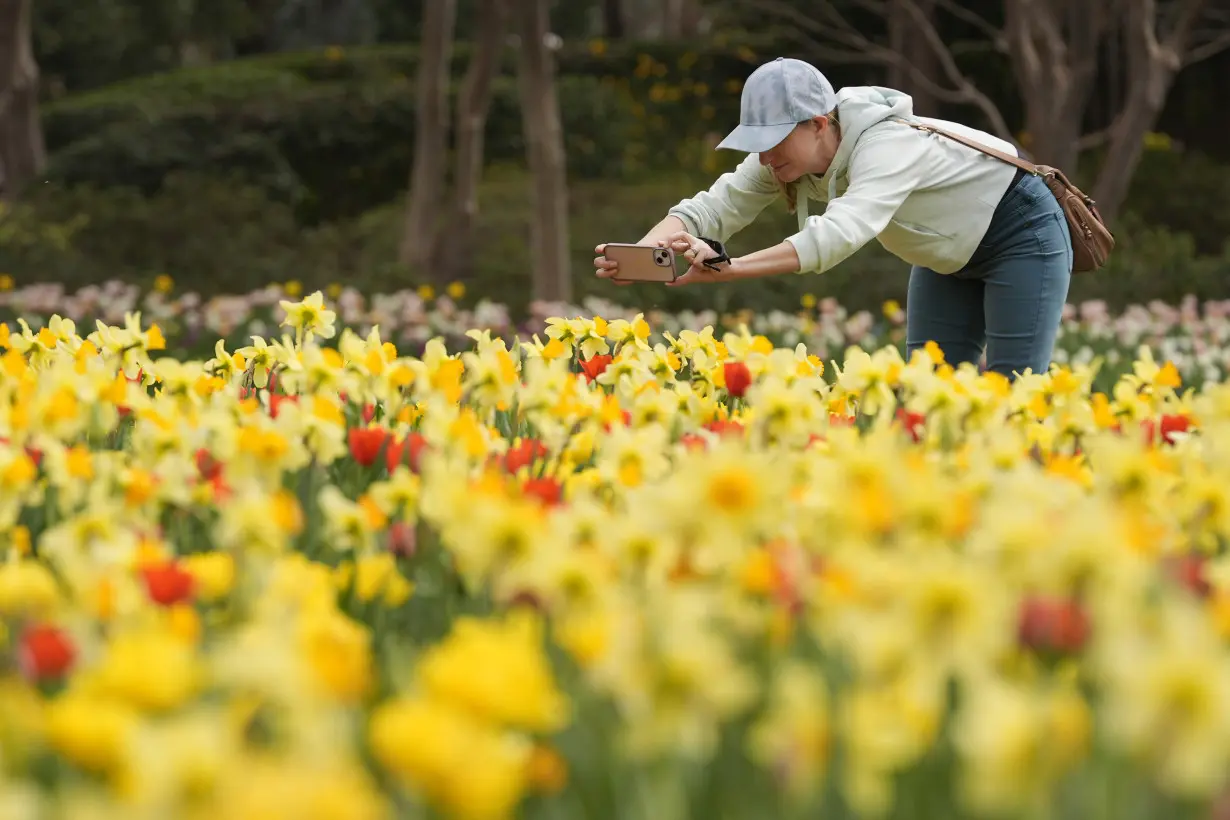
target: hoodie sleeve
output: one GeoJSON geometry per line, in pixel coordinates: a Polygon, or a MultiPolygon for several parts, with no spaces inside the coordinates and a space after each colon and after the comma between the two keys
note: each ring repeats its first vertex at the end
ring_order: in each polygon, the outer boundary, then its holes
{"type": "Polygon", "coordinates": [[[753,221],[781,192],[776,182],[759,162],[758,155],[750,153],[735,169],[720,176],[708,190],[680,202],[669,210],[669,214],[679,218],[691,234],[725,242],[753,221]]]}
{"type": "Polygon", "coordinates": [[[928,143],[908,127],[894,125],[862,134],[851,154],[848,174],[850,183],[846,192],[830,201],[823,215],[809,217],[802,230],[786,239],[794,245],[801,262],[800,272],[822,272],[830,269],[853,254],[887,227],[894,214],[923,177],[928,143]]]}

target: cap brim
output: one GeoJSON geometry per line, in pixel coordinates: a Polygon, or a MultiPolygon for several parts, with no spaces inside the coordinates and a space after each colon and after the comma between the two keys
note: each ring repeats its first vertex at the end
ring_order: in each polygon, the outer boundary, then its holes
{"type": "Polygon", "coordinates": [[[770,150],[784,140],[796,127],[796,123],[785,123],[787,124],[759,126],[739,125],[718,145],[716,149],[728,149],[752,153],[758,153],[770,150]]]}

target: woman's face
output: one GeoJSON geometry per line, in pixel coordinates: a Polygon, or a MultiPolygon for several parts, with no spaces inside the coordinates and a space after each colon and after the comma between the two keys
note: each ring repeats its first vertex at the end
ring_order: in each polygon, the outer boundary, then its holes
{"type": "Polygon", "coordinates": [[[806,174],[822,175],[828,171],[836,152],[839,140],[837,130],[828,118],[821,116],[802,122],[781,142],[770,150],[759,154],[760,163],[771,168],[775,178],[784,183],[794,182],[806,174]]]}

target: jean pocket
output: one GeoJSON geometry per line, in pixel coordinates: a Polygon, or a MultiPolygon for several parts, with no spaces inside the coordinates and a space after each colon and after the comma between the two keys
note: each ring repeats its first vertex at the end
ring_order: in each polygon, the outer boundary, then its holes
{"type": "Polygon", "coordinates": [[[1029,222],[1038,245],[1039,251],[1044,254],[1053,254],[1061,251],[1070,256],[1071,252],[1071,246],[1066,217],[1062,209],[1057,207],[1037,216],[1031,215],[1029,222]]]}

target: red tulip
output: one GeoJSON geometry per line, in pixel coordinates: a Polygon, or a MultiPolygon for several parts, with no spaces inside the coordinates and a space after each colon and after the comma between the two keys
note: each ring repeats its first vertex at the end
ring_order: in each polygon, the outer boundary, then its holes
{"type": "Polygon", "coordinates": [[[744,432],[744,426],[738,422],[721,420],[714,420],[703,425],[704,428],[723,437],[728,436],[742,436],[744,432]]]}
{"type": "Polygon", "coordinates": [[[559,481],[548,477],[527,479],[522,486],[522,490],[525,495],[536,498],[545,506],[556,506],[560,504],[562,499],[563,488],[559,481]]]}
{"type": "Polygon", "coordinates": [[[1199,597],[1208,597],[1212,592],[1212,587],[1205,574],[1206,560],[1203,556],[1195,554],[1188,554],[1177,556],[1172,556],[1163,560],[1163,566],[1167,574],[1173,579],[1199,597]]]}
{"type": "Polygon", "coordinates": [[[214,458],[207,448],[199,448],[195,454],[195,462],[199,472],[204,479],[211,481],[221,475],[223,468],[223,464],[214,458]]]}
{"type": "Polygon", "coordinates": [[[384,427],[366,427],[364,428],[351,428],[348,432],[348,442],[350,455],[360,466],[369,467],[375,463],[380,454],[381,449],[389,437],[389,433],[384,427]]]}
{"type": "Polygon", "coordinates": [[[687,450],[705,450],[708,446],[707,440],[701,435],[694,433],[685,433],[680,438],[680,442],[687,450]]]}
{"type": "Polygon", "coordinates": [[[428,447],[427,440],[420,434],[416,432],[410,432],[406,438],[398,440],[391,440],[386,453],[386,466],[391,474],[400,464],[408,464],[412,472],[418,473],[420,469],[420,462],[423,451],[428,447]]]}
{"type": "Polygon", "coordinates": [[[1162,414],[1160,421],[1160,425],[1152,419],[1145,419],[1140,423],[1144,432],[1147,445],[1152,446],[1155,442],[1158,427],[1160,427],[1162,441],[1167,444],[1174,444],[1176,440],[1176,434],[1188,432],[1191,426],[1191,419],[1185,415],[1177,414],[1162,414]]]}
{"type": "Polygon", "coordinates": [[[391,524],[388,530],[388,550],[396,556],[408,558],[414,556],[417,546],[417,534],[415,525],[399,520],[391,524]]]}
{"type": "Polygon", "coordinates": [[[190,573],[180,568],[176,562],[170,561],[165,563],[143,566],[140,571],[149,597],[154,603],[168,607],[178,603],[190,600],[193,596],[195,587],[195,579],[190,573]]]}
{"type": "Polygon", "coordinates": [[[903,407],[898,409],[896,416],[897,420],[902,424],[914,442],[918,442],[922,440],[924,434],[926,418],[925,414],[909,411],[903,407]]]}
{"type": "Polygon", "coordinates": [[[64,677],[76,658],[76,651],[69,637],[61,630],[53,626],[45,625],[33,625],[26,628],[22,635],[19,650],[19,663],[25,675],[35,681],[57,680],[64,677]]]}
{"type": "Polygon", "coordinates": [[[271,392],[269,395],[269,408],[270,416],[276,419],[279,413],[281,404],[286,402],[293,403],[297,403],[299,396],[280,394],[271,392]]]}
{"type": "Polygon", "coordinates": [[[1037,596],[1031,596],[1021,603],[1018,622],[1018,640],[1023,646],[1033,649],[1066,653],[1079,651],[1089,639],[1091,628],[1088,616],[1079,602],[1065,598],[1048,598],[1037,596]]]}
{"type": "Polygon", "coordinates": [[[505,469],[510,473],[517,473],[521,468],[529,466],[539,459],[546,458],[549,453],[548,448],[541,442],[535,439],[527,438],[508,450],[505,455],[504,462],[505,469]]]}
{"type": "Polygon", "coordinates": [[[727,391],[732,397],[739,398],[744,396],[752,381],[750,372],[746,364],[742,362],[728,362],[723,365],[725,383],[727,391]]]}
{"type": "Polygon", "coordinates": [[[223,501],[227,499],[231,496],[231,489],[225,480],[223,475],[220,473],[209,480],[213,487],[215,501],[223,501]]]}
{"type": "Polygon", "coordinates": [[[613,356],[609,355],[595,355],[587,360],[581,361],[580,365],[586,379],[587,383],[592,383],[597,377],[603,373],[613,360],[613,356]]]}

